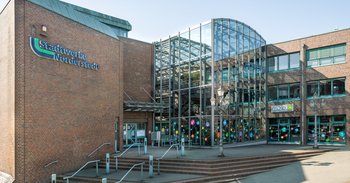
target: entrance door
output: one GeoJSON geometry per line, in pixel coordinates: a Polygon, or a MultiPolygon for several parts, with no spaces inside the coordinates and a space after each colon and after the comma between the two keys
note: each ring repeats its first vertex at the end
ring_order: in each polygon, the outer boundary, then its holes
{"type": "Polygon", "coordinates": [[[130,146],[131,144],[138,143],[142,143],[144,138],[145,138],[146,127],[146,123],[138,123],[128,122],[123,124],[123,136],[124,146],[130,146]]]}

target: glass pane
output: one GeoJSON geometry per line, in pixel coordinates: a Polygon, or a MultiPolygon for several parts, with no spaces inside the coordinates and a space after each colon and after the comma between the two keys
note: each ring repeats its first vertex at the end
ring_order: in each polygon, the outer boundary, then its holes
{"type": "Polygon", "coordinates": [[[345,79],[335,79],[337,80],[333,80],[333,93],[334,95],[339,94],[345,94],[345,79]]]}
{"type": "Polygon", "coordinates": [[[307,61],[307,66],[318,66],[318,60],[309,60],[311,61],[307,61]]]}
{"type": "Polygon", "coordinates": [[[290,54],[290,68],[298,68],[300,67],[300,63],[299,58],[300,60],[300,54],[298,53],[293,53],[295,54],[290,54]]]}
{"type": "Polygon", "coordinates": [[[269,141],[278,141],[279,137],[278,128],[278,126],[270,126],[269,131],[269,141]]]}
{"type": "Polygon", "coordinates": [[[332,95],[331,94],[331,81],[320,81],[320,96],[332,95]]]}
{"type": "Polygon", "coordinates": [[[333,56],[344,55],[346,54],[346,49],[345,51],[346,45],[344,44],[342,45],[337,45],[333,47],[333,56]]]}
{"type": "Polygon", "coordinates": [[[332,121],[332,117],[330,116],[320,116],[320,123],[330,123],[332,121]]]}
{"type": "Polygon", "coordinates": [[[320,65],[327,65],[332,64],[333,60],[333,58],[331,57],[328,57],[320,59],[320,65]]]}
{"type": "Polygon", "coordinates": [[[334,63],[340,63],[345,62],[345,55],[340,56],[334,57],[334,63]]]}
{"type": "Polygon", "coordinates": [[[277,100],[277,86],[270,86],[268,89],[268,100],[271,100],[269,101],[273,100],[277,100]]]}
{"type": "Polygon", "coordinates": [[[300,85],[298,84],[294,84],[290,85],[290,97],[288,98],[299,98],[300,96],[300,85]]]}
{"type": "Polygon", "coordinates": [[[284,56],[279,56],[279,70],[283,70],[288,69],[289,65],[288,67],[288,55],[282,55],[284,56]]]}
{"type": "Polygon", "coordinates": [[[290,125],[290,141],[293,142],[300,142],[300,118],[291,118],[290,125]]]}
{"type": "Polygon", "coordinates": [[[331,48],[329,47],[325,47],[327,48],[320,48],[319,52],[320,50],[320,58],[332,57],[331,56],[331,48]]]}
{"type": "Polygon", "coordinates": [[[318,54],[318,50],[316,49],[312,50],[308,50],[307,53],[307,60],[311,60],[318,59],[319,58],[318,54]]]}
{"type": "Polygon", "coordinates": [[[333,123],[332,130],[332,140],[330,140],[334,143],[340,143],[345,144],[346,142],[346,130],[345,123],[335,123],[334,125],[333,123]]]}
{"type": "Polygon", "coordinates": [[[307,132],[308,130],[307,141],[309,142],[313,142],[314,138],[314,124],[309,124],[308,127],[307,132]]]}
{"type": "Polygon", "coordinates": [[[269,73],[271,71],[276,71],[277,69],[277,57],[271,57],[273,58],[268,58],[267,62],[268,64],[268,69],[269,73]]]}
{"type": "Polygon", "coordinates": [[[288,99],[288,86],[279,86],[279,99],[288,99]]]}
{"type": "Polygon", "coordinates": [[[338,116],[334,116],[334,121],[337,122],[344,122],[345,120],[345,116],[344,115],[340,115],[338,116]]]}
{"type": "Polygon", "coordinates": [[[314,82],[308,82],[307,85],[307,97],[313,97],[314,93],[316,92],[317,97],[318,95],[317,91],[318,89],[318,84],[315,80],[314,82]]]}
{"type": "Polygon", "coordinates": [[[329,132],[331,132],[330,129],[330,123],[326,123],[328,124],[320,124],[320,129],[318,130],[320,134],[319,135],[319,142],[328,143],[330,142],[331,133],[329,132]]]}
{"type": "Polygon", "coordinates": [[[191,58],[193,59],[194,57],[198,57],[200,54],[200,28],[198,28],[200,27],[196,28],[192,30],[191,30],[190,34],[191,42],[191,54],[192,54],[191,58]]]}
{"type": "Polygon", "coordinates": [[[211,23],[210,23],[203,25],[202,28],[201,38],[202,42],[202,55],[206,55],[210,56],[211,52],[211,23]]]}

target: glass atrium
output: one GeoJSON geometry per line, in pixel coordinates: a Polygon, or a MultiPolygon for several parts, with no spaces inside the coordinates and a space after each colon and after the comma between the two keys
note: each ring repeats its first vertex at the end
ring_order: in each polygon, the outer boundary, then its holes
{"type": "Polygon", "coordinates": [[[154,116],[154,131],[161,131],[163,142],[177,141],[183,136],[188,143],[195,145],[217,145],[221,134],[224,144],[231,143],[255,142],[265,140],[266,112],[266,100],[265,96],[266,86],[266,77],[265,66],[266,55],[265,50],[266,42],[256,31],[244,23],[230,19],[213,19],[209,21],[154,43],[155,48],[154,81],[154,99],[166,107],[154,116]],[[222,133],[220,133],[220,120],[222,124],[222,133]]]}

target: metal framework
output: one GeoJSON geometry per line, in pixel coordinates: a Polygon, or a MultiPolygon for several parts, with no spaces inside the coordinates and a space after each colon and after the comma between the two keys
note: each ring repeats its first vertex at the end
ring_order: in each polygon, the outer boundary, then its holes
{"type": "Polygon", "coordinates": [[[222,134],[224,143],[254,142],[265,139],[266,115],[266,101],[265,97],[266,85],[266,63],[265,40],[254,30],[244,23],[230,19],[212,19],[211,21],[198,25],[176,35],[154,43],[155,51],[154,78],[154,97],[157,103],[167,106],[154,115],[154,131],[161,131],[163,135],[178,141],[181,136],[193,144],[202,145],[214,145],[222,134]],[[219,99],[217,92],[220,87],[225,91],[225,99],[229,104],[224,111],[220,111],[219,99]],[[223,115],[223,128],[221,134],[219,128],[219,114],[223,115]],[[211,106],[210,99],[215,99],[217,106],[211,106]]]}

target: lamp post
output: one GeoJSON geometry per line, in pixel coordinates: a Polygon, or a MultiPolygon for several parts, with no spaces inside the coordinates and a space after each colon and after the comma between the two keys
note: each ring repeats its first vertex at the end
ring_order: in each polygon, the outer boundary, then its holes
{"type": "Polygon", "coordinates": [[[317,108],[316,103],[317,91],[315,91],[313,97],[313,102],[314,118],[314,127],[315,125],[314,130],[314,144],[313,148],[316,149],[318,148],[318,135],[317,120],[317,108]]]}
{"type": "Polygon", "coordinates": [[[223,148],[223,141],[222,136],[223,138],[222,134],[223,130],[222,122],[223,124],[222,115],[222,111],[224,110],[223,106],[224,92],[224,91],[221,86],[217,91],[217,92],[219,99],[219,103],[220,107],[219,105],[220,121],[220,131],[219,135],[220,133],[219,148],[219,155],[217,156],[222,157],[224,157],[223,148]]]}

